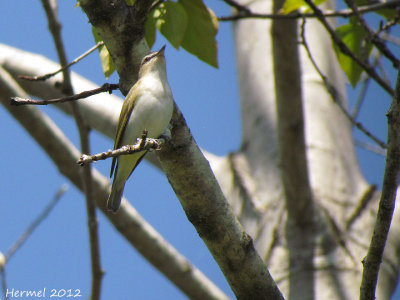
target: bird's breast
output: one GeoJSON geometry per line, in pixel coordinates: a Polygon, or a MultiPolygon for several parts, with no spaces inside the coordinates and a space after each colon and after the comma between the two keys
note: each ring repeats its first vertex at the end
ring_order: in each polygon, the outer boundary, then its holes
{"type": "Polygon", "coordinates": [[[163,133],[171,120],[173,108],[173,103],[171,93],[169,87],[165,88],[158,82],[151,86],[143,86],[144,88],[136,101],[130,117],[122,140],[124,145],[129,144],[134,144],[137,138],[141,136],[144,130],[148,130],[148,138],[157,138],[163,133]]]}

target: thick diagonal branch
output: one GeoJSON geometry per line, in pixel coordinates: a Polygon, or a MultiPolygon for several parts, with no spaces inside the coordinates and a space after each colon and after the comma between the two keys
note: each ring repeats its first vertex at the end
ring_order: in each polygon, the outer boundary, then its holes
{"type": "Polygon", "coordinates": [[[243,229],[233,214],[209,165],[203,154],[198,147],[186,124],[185,119],[176,106],[172,122],[172,140],[163,147],[163,151],[160,151],[159,156],[163,169],[189,220],[195,227],[199,235],[207,246],[225,276],[238,299],[283,299],[281,294],[276,284],[272,279],[264,263],[258,254],[254,247],[252,239],[243,229]]]}

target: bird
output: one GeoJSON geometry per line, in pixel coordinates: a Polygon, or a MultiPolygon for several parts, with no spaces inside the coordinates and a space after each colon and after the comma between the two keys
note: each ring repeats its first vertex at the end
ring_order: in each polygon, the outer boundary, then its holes
{"type": "MultiPolygon", "coordinates": [[[[172,117],[174,103],[171,90],[167,79],[165,57],[164,55],[165,45],[158,51],[151,52],[142,59],[139,71],[138,81],[132,86],[126,97],[122,107],[116,129],[116,133],[114,143],[114,150],[126,145],[130,145],[135,144],[137,140],[146,129],[148,138],[158,138],[167,128],[172,117]]],[[[111,191],[106,204],[107,210],[116,213],[120,206],[121,200],[126,182],[139,163],[140,163],[147,151],[136,152],[136,153],[114,157],[111,164],[110,178],[113,177],[111,191]]]]}

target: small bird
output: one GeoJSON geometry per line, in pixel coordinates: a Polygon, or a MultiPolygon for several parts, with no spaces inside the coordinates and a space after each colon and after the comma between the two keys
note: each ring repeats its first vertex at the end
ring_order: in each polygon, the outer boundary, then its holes
{"type": "MultiPolygon", "coordinates": [[[[173,110],[173,100],[171,91],[166,76],[166,69],[164,53],[165,45],[158,51],[152,52],[143,58],[139,72],[139,79],[130,90],[123,104],[120,114],[117,126],[114,144],[114,150],[126,145],[130,145],[135,144],[137,139],[141,136],[144,130],[147,130],[147,138],[158,138],[166,129],[171,119],[173,110]]],[[[107,210],[111,211],[115,213],[119,208],[124,188],[126,181],[145,155],[147,151],[142,151],[136,153],[114,157],[112,161],[110,177],[114,176],[111,191],[107,203],[107,210]]]]}

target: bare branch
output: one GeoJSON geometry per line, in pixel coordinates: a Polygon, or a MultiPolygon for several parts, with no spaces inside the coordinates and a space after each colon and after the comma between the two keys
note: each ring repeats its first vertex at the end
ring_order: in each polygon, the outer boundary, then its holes
{"type": "MultiPolygon", "coordinates": [[[[47,17],[48,23],[48,27],[51,33],[56,49],[61,66],[67,65],[67,60],[60,32],[61,30],[61,25],[58,20],[57,15],[57,6],[56,1],[45,0],[41,0],[44,9],[47,17]]],[[[64,69],[62,72],[63,74],[63,82],[61,90],[67,95],[73,94],[71,81],[70,74],[68,69],[64,69]]]]}
{"type": "Polygon", "coordinates": [[[366,30],[367,34],[367,40],[371,41],[381,53],[389,59],[392,63],[394,67],[394,68],[398,68],[400,62],[399,61],[386,46],[383,40],[376,34],[372,31],[368,25],[359,11],[358,7],[357,6],[353,0],[344,0],[347,5],[352,9],[358,21],[365,30],[366,30]]]}
{"type": "Polygon", "coordinates": [[[368,204],[373,198],[374,194],[377,190],[377,186],[375,185],[370,185],[370,187],[365,191],[360,200],[358,204],[348,218],[345,225],[345,231],[349,231],[354,222],[361,216],[362,212],[366,209],[368,204]]]}
{"type": "Polygon", "coordinates": [[[8,250],[5,255],[6,262],[11,258],[16,251],[20,249],[24,242],[30,237],[33,232],[43,221],[46,218],[68,189],[68,186],[64,184],[58,190],[51,201],[37,217],[33,221],[27,228],[25,231],[15,242],[8,250]]]}
{"type": "Polygon", "coordinates": [[[387,22],[386,23],[386,24],[380,27],[375,33],[375,35],[382,35],[381,38],[391,43],[398,45],[400,45],[400,39],[394,36],[389,35],[389,28],[390,30],[393,26],[397,25],[400,19],[400,11],[398,11],[396,16],[391,20],[387,22]]]}
{"type": "MultiPolygon", "coordinates": [[[[102,278],[104,273],[101,267],[99,239],[98,234],[98,222],[96,214],[96,203],[94,197],[92,173],[90,165],[87,165],[83,167],[82,177],[85,197],[86,197],[86,205],[88,222],[89,232],[89,237],[90,253],[92,277],[91,288],[91,300],[96,300],[100,299],[102,278]]],[[[71,104],[74,111],[75,118],[79,132],[81,148],[82,151],[90,153],[89,138],[89,129],[84,122],[77,106],[72,103],[71,104]]]]}
{"type": "Polygon", "coordinates": [[[107,92],[111,93],[114,90],[118,89],[118,84],[114,84],[105,83],[101,87],[91,90],[82,92],[71,96],[67,96],[59,98],[46,100],[41,100],[25,99],[18,97],[10,97],[10,104],[15,106],[31,104],[34,105],[44,105],[74,101],[89,97],[103,92],[107,92]]]}
{"type": "Polygon", "coordinates": [[[158,139],[147,138],[146,136],[141,136],[143,137],[139,139],[135,145],[126,145],[114,150],[109,150],[98,154],[90,155],[82,154],[78,161],[76,163],[82,166],[89,163],[100,160],[104,160],[108,158],[115,157],[122,155],[126,155],[142,151],[159,150],[166,141],[166,137],[158,139]]]}
{"type": "Polygon", "coordinates": [[[397,76],[396,88],[391,106],[387,114],[388,122],[388,147],[387,151],[385,169],[382,187],[382,191],[375,226],[366,258],[363,261],[363,272],[360,290],[360,299],[365,300],[371,300],[375,299],[375,293],[379,271],[390,227],[395,206],[396,196],[398,184],[400,168],[400,155],[399,151],[400,147],[400,70],[397,76]]]}
{"type": "MultiPolygon", "coordinates": [[[[82,178],[84,193],[86,197],[86,203],[89,232],[90,255],[91,261],[92,278],[91,285],[91,300],[99,300],[101,291],[101,283],[103,272],[101,268],[99,243],[98,234],[98,223],[96,215],[96,206],[93,194],[93,185],[91,173],[91,167],[88,165],[83,168],[82,178]]],[[[42,3],[45,10],[49,25],[49,28],[53,38],[61,65],[67,65],[67,60],[64,45],[60,34],[61,28],[57,15],[57,11],[56,0],[42,0],[42,3]]],[[[86,126],[81,113],[76,103],[70,101],[70,103],[79,134],[82,153],[83,152],[90,153],[89,138],[89,127],[86,126]]],[[[63,93],[69,96],[73,96],[73,90],[70,73],[68,68],[62,68],[63,80],[62,89],[63,93]]]]}
{"type": "MultiPolygon", "coordinates": [[[[230,5],[238,9],[239,12],[231,16],[224,16],[218,17],[218,21],[236,21],[242,19],[247,19],[251,18],[256,19],[290,19],[313,18],[317,18],[320,16],[316,13],[301,13],[297,11],[289,14],[266,14],[254,13],[252,12],[244,6],[237,4],[240,8],[241,7],[246,9],[239,9],[235,5],[230,5]]],[[[400,0],[393,0],[391,1],[375,3],[370,5],[366,5],[358,7],[358,12],[361,14],[378,11],[384,9],[392,8],[396,8],[400,6],[400,0]]],[[[326,18],[336,17],[340,17],[347,18],[354,15],[356,13],[351,9],[345,9],[337,11],[330,11],[332,10],[321,11],[321,14],[326,18]]],[[[229,4],[229,2],[235,2],[230,0],[225,2],[229,4]]]]}
{"type": "Polygon", "coordinates": [[[84,53],[78,57],[76,58],[68,64],[62,67],[54,72],[39,76],[33,76],[19,75],[18,78],[31,81],[42,81],[46,80],[67,69],[81,60],[91,53],[99,47],[105,44],[101,41],[84,53]]]}
{"type": "Polygon", "coordinates": [[[383,148],[358,140],[354,140],[355,145],[366,150],[381,156],[385,157],[387,152],[386,149],[381,149],[383,148]]]}
{"type": "MultiPolygon", "coordinates": [[[[365,97],[367,94],[367,90],[369,86],[370,81],[371,83],[370,77],[366,76],[362,82],[361,87],[360,93],[359,93],[357,98],[353,109],[351,115],[350,115],[352,119],[356,120],[360,111],[362,104],[364,101],[365,97]]],[[[354,122],[352,122],[353,126],[355,125],[354,122]]]]}
{"type": "Polygon", "coordinates": [[[310,0],[304,0],[311,8],[317,16],[318,19],[322,24],[328,32],[332,39],[334,43],[338,46],[342,53],[350,57],[370,76],[385,90],[392,96],[394,95],[394,91],[387,82],[382,79],[376,72],[373,67],[356,56],[346,45],[335,32],[334,30],[326,19],[321,10],[310,0]]]}

